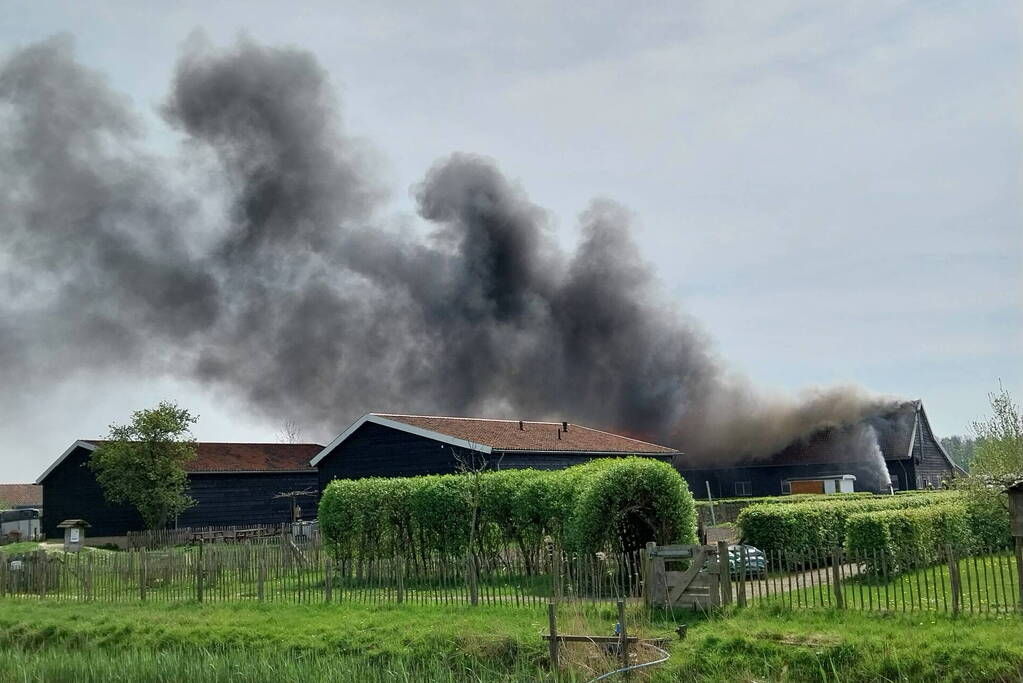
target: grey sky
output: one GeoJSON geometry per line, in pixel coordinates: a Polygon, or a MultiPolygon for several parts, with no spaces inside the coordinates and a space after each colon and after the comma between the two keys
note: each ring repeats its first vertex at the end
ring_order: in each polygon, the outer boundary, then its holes
{"type": "MultiPolygon", "coordinates": [[[[380,160],[381,184],[392,191],[390,210],[416,226],[408,190],[436,159],[457,150],[486,154],[524,187],[534,202],[553,211],[561,243],[574,244],[578,214],[594,196],[610,196],[636,213],[641,251],[661,279],[671,302],[701,322],[727,365],[768,389],[795,391],[807,386],[853,381],[877,392],[924,399],[938,434],[958,433],[986,410],[985,395],[1001,380],[1018,398],[1023,392],[1020,352],[1023,335],[1023,116],[1020,5],[1011,2],[913,3],[660,3],[641,9],[621,3],[550,4],[518,2],[514,9],[471,3],[173,3],[29,2],[7,2],[0,31],[4,53],[63,31],[75,35],[78,60],[106,74],[149,118],[149,144],[155,150],[172,150],[178,140],[154,112],[166,95],[180,45],[197,29],[223,47],[244,32],[263,44],[288,44],[311,51],[331,75],[350,131],[380,160]]],[[[196,436],[209,440],[274,440],[279,425],[247,416],[241,404],[174,377],[54,376],[39,368],[43,388],[2,387],[0,481],[32,480],[75,438],[102,436],[111,421],[125,421],[131,410],[170,396],[202,414],[196,436]]],[[[335,434],[305,434],[321,441],[335,434]]]]}

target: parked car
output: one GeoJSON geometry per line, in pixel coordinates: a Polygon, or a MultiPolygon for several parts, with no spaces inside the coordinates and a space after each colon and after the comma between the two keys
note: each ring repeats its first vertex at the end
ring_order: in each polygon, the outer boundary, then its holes
{"type": "Polygon", "coordinates": [[[746,576],[761,577],[767,574],[767,562],[765,553],[761,550],[753,546],[747,545],[729,545],[729,561],[730,571],[733,576],[737,576],[741,573],[743,558],[743,550],[745,550],[745,570],[746,576]]]}

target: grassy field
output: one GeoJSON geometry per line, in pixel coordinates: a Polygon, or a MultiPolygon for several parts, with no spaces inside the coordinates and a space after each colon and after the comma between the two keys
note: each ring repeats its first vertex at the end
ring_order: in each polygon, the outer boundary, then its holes
{"type": "MultiPolygon", "coordinates": [[[[397,680],[510,681],[553,680],[540,634],[547,631],[546,615],[540,610],[493,607],[237,605],[142,605],[64,604],[17,600],[0,602],[0,681],[177,681],[386,681],[397,680]]],[[[671,636],[677,621],[690,624],[688,639],[670,643],[671,661],[637,680],[668,681],[909,681],[914,680],[1019,681],[1023,675],[1023,623],[1019,620],[952,619],[931,615],[881,615],[757,608],[708,617],[685,613],[648,615],[639,606],[629,611],[630,631],[643,636],[671,636]]],[[[594,609],[564,608],[560,620],[561,631],[610,635],[614,620],[612,607],[594,609]]],[[[567,651],[568,680],[586,680],[613,667],[613,661],[586,644],[567,651]]]]}
{"type": "Polygon", "coordinates": [[[0,552],[13,555],[22,553],[33,552],[39,549],[43,545],[38,542],[30,541],[22,541],[18,542],[12,543],[6,545],[0,546],[0,552]]]}
{"type": "MultiPolygon", "coordinates": [[[[845,601],[849,609],[875,611],[923,612],[936,611],[948,614],[952,613],[952,589],[949,567],[943,563],[884,578],[866,573],[845,579],[842,584],[845,601]]],[[[987,615],[1014,614],[1019,608],[1019,585],[1012,553],[1007,551],[985,556],[961,558],[958,562],[961,588],[961,610],[964,614],[987,615]]],[[[835,602],[830,583],[830,567],[825,567],[816,572],[819,583],[811,587],[802,587],[813,580],[794,580],[783,577],[773,577],[772,589],[775,593],[763,596],[753,589],[751,599],[794,607],[833,607],[835,602]]]]}

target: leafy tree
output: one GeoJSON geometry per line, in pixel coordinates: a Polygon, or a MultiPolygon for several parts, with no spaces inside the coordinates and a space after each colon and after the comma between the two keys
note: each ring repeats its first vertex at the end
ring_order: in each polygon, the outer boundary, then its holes
{"type": "Polygon", "coordinates": [[[968,436],[952,435],[954,436],[944,437],[940,439],[941,445],[956,464],[969,472],[973,460],[975,456],[976,440],[968,436]]]}
{"type": "Polygon", "coordinates": [[[163,401],[156,408],[134,411],[131,423],[124,425],[111,425],[108,439],[93,453],[89,464],[102,488],[106,499],[111,503],[129,505],[137,509],[148,529],[165,528],[169,521],[196,503],[186,493],[188,481],[185,466],[196,457],[195,442],[190,433],[190,427],[199,418],[175,403],[163,401]]]}
{"type": "Polygon", "coordinates": [[[1023,413],[1004,388],[1000,387],[998,393],[988,394],[992,413],[987,419],[973,423],[972,428],[975,435],[975,456],[971,464],[970,474],[959,481],[957,485],[968,493],[970,504],[971,526],[975,529],[980,541],[991,545],[1004,542],[1009,537],[1009,521],[1008,498],[1004,492],[1007,487],[1023,478],[1023,413]]]}
{"type": "Polygon", "coordinates": [[[986,420],[974,422],[972,426],[977,439],[971,474],[978,479],[980,483],[990,487],[1003,489],[1011,484],[1023,479],[1023,415],[1018,404],[1014,403],[1007,390],[1001,387],[998,392],[989,395],[992,413],[986,420]]]}

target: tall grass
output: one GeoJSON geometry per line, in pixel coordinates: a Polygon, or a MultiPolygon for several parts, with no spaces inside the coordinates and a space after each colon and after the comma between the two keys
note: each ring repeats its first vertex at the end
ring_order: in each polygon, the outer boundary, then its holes
{"type": "Polygon", "coordinates": [[[450,660],[441,657],[431,660],[409,657],[367,659],[349,655],[329,656],[286,652],[253,654],[245,651],[174,650],[162,651],[125,650],[114,654],[95,650],[64,651],[53,649],[34,651],[15,650],[0,651],[0,681],[100,683],[178,683],[185,680],[191,683],[286,682],[363,682],[367,683],[401,681],[535,681],[554,680],[549,671],[527,661],[517,661],[510,665],[471,659],[450,660]]]}

